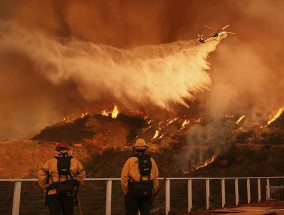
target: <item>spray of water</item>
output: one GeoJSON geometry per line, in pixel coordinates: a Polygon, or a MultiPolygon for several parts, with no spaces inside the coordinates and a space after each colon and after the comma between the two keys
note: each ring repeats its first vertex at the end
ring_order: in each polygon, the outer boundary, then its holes
{"type": "Polygon", "coordinates": [[[67,41],[45,35],[44,33],[36,31],[29,31],[18,26],[7,23],[1,25],[1,32],[0,49],[13,49],[25,56],[32,62],[36,75],[41,77],[47,80],[54,85],[59,85],[69,81],[75,83],[75,86],[87,103],[103,100],[106,95],[110,95],[113,100],[108,102],[112,103],[118,101],[131,110],[135,104],[141,105],[150,104],[158,106],[162,108],[169,109],[169,104],[173,102],[186,105],[183,98],[193,99],[193,94],[209,88],[211,84],[211,80],[209,74],[205,71],[210,68],[206,59],[209,53],[215,50],[219,41],[213,41],[208,43],[202,44],[192,41],[183,41],[166,44],[142,46],[129,49],[119,49],[109,46],[96,44],[89,42],[85,42],[73,39],[67,41]]]}

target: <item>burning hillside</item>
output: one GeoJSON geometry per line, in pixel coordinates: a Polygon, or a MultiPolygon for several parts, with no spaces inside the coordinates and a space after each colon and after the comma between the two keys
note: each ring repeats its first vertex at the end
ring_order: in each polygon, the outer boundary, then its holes
{"type": "Polygon", "coordinates": [[[97,146],[98,148],[102,148],[102,151],[106,150],[106,148],[120,148],[130,144],[137,135],[137,130],[144,126],[147,122],[144,118],[138,115],[133,115],[119,114],[117,118],[112,118],[111,116],[107,116],[99,114],[85,114],[84,116],[69,121],[67,120],[46,128],[39,133],[39,134],[32,138],[33,140],[55,142],[66,142],[70,144],[84,144],[90,143],[97,146]]]}
{"type": "Polygon", "coordinates": [[[279,115],[269,125],[270,119],[262,126],[252,128],[248,130],[245,128],[246,118],[228,115],[217,121],[207,121],[200,118],[191,117],[187,118],[174,118],[166,120],[151,119],[146,115],[140,112],[118,113],[117,107],[112,111],[103,111],[98,114],[85,113],[79,117],[63,121],[47,127],[29,141],[14,140],[1,142],[0,154],[1,159],[0,176],[5,177],[33,177],[43,161],[52,155],[55,142],[66,141],[73,149],[73,154],[81,160],[86,167],[89,176],[104,177],[115,177],[119,176],[123,161],[130,156],[132,145],[136,137],[144,137],[149,144],[151,153],[157,161],[163,175],[170,163],[175,163],[175,171],[170,175],[174,176],[195,175],[216,175],[221,174],[231,176],[250,174],[262,175],[271,174],[280,174],[279,170],[280,164],[255,173],[251,168],[256,165],[273,165],[284,157],[280,154],[284,151],[283,114],[279,115]],[[257,163],[253,160],[247,168],[250,172],[238,169],[253,157],[258,155],[257,163]],[[10,163],[10,157],[18,157],[21,163],[10,163]],[[276,154],[279,160],[272,159],[276,154]],[[110,167],[107,169],[101,167],[102,165],[110,167]],[[9,165],[14,167],[8,169],[9,165]],[[22,168],[24,164],[26,168],[22,168]]]}
{"type": "Polygon", "coordinates": [[[179,175],[186,174],[192,174],[197,170],[205,167],[227,153],[233,148],[253,147],[260,148],[266,146],[273,147],[278,146],[282,147],[284,143],[283,123],[282,114],[275,118],[273,123],[268,124],[271,120],[270,118],[264,126],[255,127],[248,130],[243,127],[246,122],[245,117],[225,116],[218,121],[207,121],[200,118],[176,118],[165,120],[154,120],[141,113],[117,113],[116,117],[113,117],[113,113],[104,112],[100,114],[85,114],[78,118],[69,121],[65,121],[46,128],[32,139],[39,141],[50,141],[54,142],[63,141],[76,146],[78,144],[88,147],[92,152],[95,157],[100,154],[104,154],[107,150],[129,151],[133,143],[137,137],[145,138],[150,145],[150,149],[153,153],[158,155],[163,151],[167,151],[171,157],[169,161],[175,163],[180,172],[174,173],[179,175]]]}

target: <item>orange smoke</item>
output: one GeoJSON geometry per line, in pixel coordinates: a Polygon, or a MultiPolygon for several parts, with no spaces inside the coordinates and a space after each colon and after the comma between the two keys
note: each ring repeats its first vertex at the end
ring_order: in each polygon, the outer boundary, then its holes
{"type": "MultiPolygon", "coordinates": [[[[60,121],[64,117],[74,113],[79,114],[83,112],[99,111],[114,103],[124,110],[141,109],[146,112],[153,112],[153,116],[160,114],[165,118],[169,117],[167,111],[174,109],[173,113],[182,113],[180,104],[188,106],[189,101],[198,101],[200,105],[194,110],[189,110],[189,114],[203,113],[203,117],[217,119],[226,114],[246,115],[247,126],[258,124],[267,119],[271,111],[283,105],[284,97],[283,60],[284,54],[281,46],[284,30],[280,27],[284,20],[282,13],[284,6],[283,0],[268,1],[250,0],[221,0],[217,1],[189,0],[174,1],[170,0],[144,1],[135,0],[117,1],[63,1],[47,0],[43,2],[32,0],[5,0],[0,2],[0,64],[1,98],[0,116],[5,122],[0,124],[0,138],[25,137],[30,136],[47,125],[60,121]],[[217,28],[230,24],[230,31],[237,33],[223,41],[217,52],[212,53],[218,44],[214,43],[200,45],[196,40],[197,34],[206,36],[214,30],[204,29],[204,24],[217,28]],[[16,27],[9,23],[16,22],[16,27]],[[184,103],[184,98],[190,99],[184,103]]],[[[171,118],[176,117],[172,113],[171,118]]]]}

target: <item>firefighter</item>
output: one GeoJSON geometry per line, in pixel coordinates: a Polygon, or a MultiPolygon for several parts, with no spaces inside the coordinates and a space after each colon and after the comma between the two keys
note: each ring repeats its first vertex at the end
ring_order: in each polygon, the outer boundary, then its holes
{"type": "Polygon", "coordinates": [[[133,147],[132,155],[126,162],[122,170],[121,175],[121,184],[123,192],[125,195],[125,207],[126,215],[137,215],[138,211],[140,212],[140,215],[149,215],[152,203],[152,199],[158,189],[159,185],[158,174],[159,174],[157,165],[153,158],[148,154],[145,153],[148,147],[144,139],[137,139],[133,147]]]}
{"type": "Polygon", "coordinates": [[[86,174],[80,162],[76,159],[69,155],[70,150],[69,146],[65,143],[57,143],[54,153],[54,157],[48,160],[38,172],[38,183],[41,188],[45,190],[46,196],[46,205],[48,206],[50,215],[74,215],[74,207],[79,185],[83,184],[86,174]]]}

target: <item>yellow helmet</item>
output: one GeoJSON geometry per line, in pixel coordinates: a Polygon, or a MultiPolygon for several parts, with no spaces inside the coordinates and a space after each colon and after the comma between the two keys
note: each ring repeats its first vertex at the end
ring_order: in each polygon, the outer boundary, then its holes
{"type": "Polygon", "coordinates": [[[134,148],[139,148],[137,147],[142,148],[148,148],[148,146],[145,140],[141,138],[140,138],[138,139],[137,139],[133,147],[134,148]]]}

